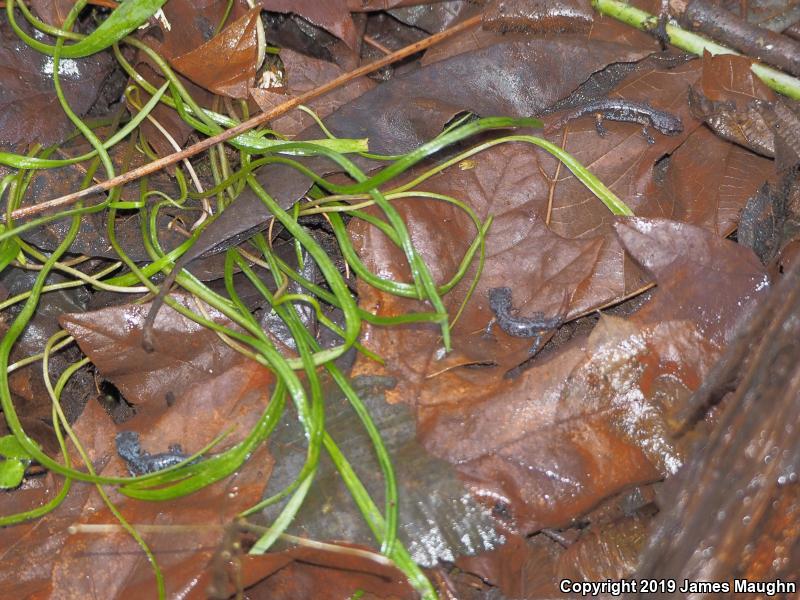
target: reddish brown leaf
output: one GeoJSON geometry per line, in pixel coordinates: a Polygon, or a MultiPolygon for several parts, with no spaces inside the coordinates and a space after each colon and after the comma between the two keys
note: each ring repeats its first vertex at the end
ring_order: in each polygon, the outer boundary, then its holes
{"type": "MultiPolygon", "coordinates": [[[[439,62],[381,85],[340,108],[327,119],[326,125],[336,136],[346,138],[369,138],[371,152],[391,155],[409,152],[437,135],[452,117],[466,110],[485,116],[529,116],[537,113],[569,93],[593,72],[615,60],[634,60],[642,56],[641,51],[610,43],[554,39],[539,39],[496,44],[481,51],[439,62]]],[[[191,250],[184,255],[181,266],[208,250],[221,248],[226,240],[265,225],[270,216],[256,195],[245,190],[227,210],[204,230],[191,250]]],[[[256,176],[267,192],[283,206],[288,207],[309,190],[312,181],[296,170],[280,165],[269,165],[259,169],[256,176]]],[[[331,172],[329,161],[314,164],[312,159],[303,162],[321,172],[331,172]]],[[[322,134],[315,127],[300,134],[303,139],[312,139],[322,134]]],[[[367,166],[374,166],[376,161],[367,161],[367,166]]]]}
{"type": "Polygon", "coordinates": [[[30,4],[36,14],[46,23],[57,27],[61,27],[69,11],[74,5],[73,0],[31,0],[30,4]]]}
{"type": "MultiPolygon", "coordinates": [[[[458,23],[479,13],[482,7],[471,2],[461,0],[451,1],[433,2],[418,6],[398,7],[387,12],[395,19],[418,30],[431,34],[442,31],[458,23]]],[[[414,30],[405,30],[394,26],[395,33],[393,37],[413,34],[414,30]]],[[[382,20],[387,26],[386,30],[389,35],[388,29],[393,19],[386,18],[382,20]]],[[[370,22],[375,21],[374,17],[370,22]]]]}
{"type": "Polygon", "coordinates": [[[461,557],[457,564],[460,569],[476,575],[482,580],[498,588],[507,598],[544,599],[558,597],[556,578],[557,559],[565,552],[561,545],[543,535],[526,538],[517,534],[508,536],[508,542],[494,551],[484,553],[475,557],[461,557]]]}
{"type": "Polygon", "coordinates": [[[600,527],[593,527],[583,531],[581,537],[559,557],[555,581],[570,579],[574,581],[600,581],[608,579],[618,580],[632,576],[636,570],[639,554],[647,538],[648,521],[638,517],[626,517],[600,527]]]}
{"type": "MultiPolygon", "coordinates": [[[[117,521],[105,506],[93,485],[76,483],[64,503],[55,511],[34,522],[0,530],[5,555],[0,576],[4,591],[10,597],[27,597],[34,592],[43,596],[54,588],[63,597],[154,597],[155,584],[151,568],[138,545],[126,533],[70,533],[69,527],[79,523],[116,525],[117,521]]],[[[160,525],[164,531],[142,533],[164,571],[168,594],[184,596],[195,587],[223,536],[224,528],[236,514],[259,500],[271,468],[272,460],[262,447],[236,475],[183,499],[166,502],[141,502],[128,499],[111,490],[108,494],[129,522],[140,525],[160,525]],[[170,530],[169,525],[191,525],[197,529],[170,530]]],[[[124,464],[114,451],[115,426],[97,403],[91,402],[74,429],[99,473],[112,476],[128,475],[124,464]]]]}
{"type": "Polygon", "coordinates": [[[346,43],[351,50],[356,50],[359,42],[355,25],[349,11],[346,0],[329,0],[322,2],[315,0],[259,0],[265,10],[284,13],[293,13],[328,31],[346,43]]]}
{"type": "Polygon", "coordinates": [[[562,0],[541,2],[526,0],[496,0],[489,3],[484,13],[483,28],[501,32],[512,31],[520,31],[539,34],[548,33],[586,32],[591,29],[595,14],[588,0],[562,0]]]}
{"type": "MultiPolygon", "coordinates": [[[[427,50],[421,61],[422,65],[430,64],[463,53],[482,49],[503,42],[542,38],[531,34],[514,31],[502,33],[484,28],[475,28],[443,41],[427,50]]],[[[596,15],[595,19],[598,26],[593,27],[586,33],[579,34],[565,33],[558,33],[558,38],[565,41],[572,40],[583,42],[587,39],[597,42],[609,42],[625,46],[628,51],[637,51],[641,52],[640,58],[653,51],[657,48],[657,42],[649,35],[637,29],[628,27],[615,20],[596,15]]]]}
{"type": "Polygon", "coordinates": [[[453,369],[425,381],[419,393],[421,433],[424,445],[435,454],[459,465],[460,472],[473,484],[477,494],[507,506],[518,527],[527,532],[550,526],[563,526],[607,496],[627,486],[646,482],[675,471],[682,462],[681,452],[670,439],[667,418],[671,406],[696,388],[730,336],[734,324],[766,287],[766,276],[753,253],[692,227],[671,222],[637,219],[619,224],[620,237],[641,264],[656,275],[660,285],[651,302],[629,320],[605,316],[588,338],[575,340],[514,379],[487,380],[482,369],[453,369]]]}
{"type": "MultiPolygon", "coordinates": [[[[238,429],[227,441],[242,439],[267,402],[270,377],[267,370],[233,350],[219,339],[216,334],[165,306],[158,314],[154,327],[154,352],[148,353],[142,348],[141,333],[144,319],[149,310],[149,304],[116,306],[92,312],[67,314],[60,318],[62,326],[74,336],[84,353],[89,356],[101,374],[115,384],[127,400],[135,405],[139,414],[133,425],[145,432],[144,444],[151,435],[155,441],[170,439],[176,442],[196,440],[195,451],[206,444],[231,423],[237,423],[238,429]],[[181,413],[182,419],[168,419],[169,430],[158,433],[152,422],[172,413],[181,413]]],[[[204,307],[211,320],[230,325],[222,315],[210,307],[204,307]]],[[[197,306],[188,296],[176,296],[179,302],[197,312],[197,306]]]]}
{"type": "MultiPolygon", "coordinates": [[[[272,466],[272,459],[262,446],[235,475],[184,498],[163,502],[144,502],[129,499],[117,494],[110,495],[127,520],[134,524],[163,526],[163,531],[142,533],[154,553],[164,573],[169,596],[183,595],[197,586],[199,575],[206,570],[216,548],[224,536],[224,527],[240,512],[256,503],[261,497],[272,466]],[[197,528],[177,532],[168,528],[172,525],[189,525],[197,528]]],[[[93,594],[106,598],[121,597],[153,597],[156,591],[152,569],[136,542],[124,532],[110,534],[80,533],[70,536],[67,546],[54,558],[52,577],[53,586],[63,594],[75,597],[87,597],[93,594]]],[[[122,459],[114,455],[113,436],[115,431],[109,419],[101,419],[93,425],[92,432],[81,431],[83,438],[99,452],[101,447],[112,458],[103,474],[119,476],[127,475],[122,459]]],[[[77,521],[83,523],[116,523],[115,518],[103,504],[97,492],[93,489],[77,521]]],[[[173,438],[163,437],[163,432],[145,442],[145,449],[173,438]]],[[[188,451],[197,451],[197,447],[190,443],[188,451]]]]}
{"type": "Polygon", "coordinates": [[[446,1],[444,0],[347,0],[346,4],[349,10],[355,12],[369,12],[386,10],[397,7],[421,5],[446,1]]]}
{"type": "Polygon", "coordinates": [[[703,72],[700,84],[704,96],[713,101],[732,101],[742,108],[750,101],[757,99],[772,101],[776,98],[776,94],[762,81],[751,70],[752,61],[746,57],[731,55],[722,55],[716,56],[706,53],[703,57],[703,72]]]}
{"type": "Polygon", "coordinates": [[[760,157],[740,146],[721,139],[706,128],[697,128],[670,157],[666,171],[659,182],[651,180],[646,195],[653,200],[638,213],[644,216],[659,214],[680,221],[701,226],[723,237],[729,235],[738,225],[741,212],[747,202],[763,183],[771,178],[773,170],[773,161],[760,157]]]}
{"type": "MultiPolygon", "coordinates": [[[[157,21],[155,25],[145,31],[144,36],[145,41],[164,57],[170,60],[196,49],[211,39],[227,8],[228,0],[170,0],[163,7],[165,19],[157,21]]],[[[249,12],[245,2],[235,1],[227,23],[237,20],[249,12]]]]}
{"type": "Polygon", "coordinates": [[[194,82],[215,93],[235,98],[245,99],[249,89],[254,85],[258,62],[258,43],[257,24],[260,18],[260,9],[256,8],[229,25],[209,41],[191,51],[173,58],[171,62],[176,69],[194,82]]]}
{"type": "MultiPolygon", "coordinates": [[[[235,423],[236,429],[215,452],[243,438],[268,403],[270,376],[266,369],[230,350],[214,335],[168,308],[156,321],[156,352],[149,356],[140,349],[140,327],[148,306],[121,306],[90,313],[78,313],[62,317],[62,324],[76,335],[83,348],[132,401],[149,402],[149,409],[124,424],[123,429],[139,431],[144,449],[155,454],[178,442],[188,454],[197,451],[235,423]]],[[[168,530],[144,535],[165,571],[169,591],[186,595],[197,583],[197,574],[204,571],[223,534],[223,528],[237,513],[258,501],[271,469],[271,459],[261,448],[235,476],[191,496],[167,504],[138,502],[114,495],[115,501],[130,522],[147,525],[198,525],[198,530],[176,532],[168,530]]],[[[54,586],[79,598],[90,594],[88,589],[104,597],[142,597],[154,594],[153,575],[136,544],[124,534],[80,534],[66,538],[66,528],[78,521],[114,524],[114,520],[90,486],[77,485],[64,509],[40,520],[52,544],[67,544],[60,552],[52,552],[44,563],[44,572],[36,571],[26,585],[46,586],[51,566],[54,586]]],[[[114,437],[117,429],[94,401],[83,414],[76,429],[96,465],[105,475],[127,475],[125,463],[115,454],[114,437]]],[[[36,539],[37,531],[34,527],[28,531],[36,539]]],[[[208,309],[218,321],[222,317],[208,309]]]]}

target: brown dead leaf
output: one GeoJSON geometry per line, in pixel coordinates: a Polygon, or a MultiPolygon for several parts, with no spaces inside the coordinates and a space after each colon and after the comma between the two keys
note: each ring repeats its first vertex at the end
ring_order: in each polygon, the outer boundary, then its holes
{"type": "MultiPolygon", "coordinates": [[[[165,18],[139,34],[142,40],[169,61],[193,51],[210,40],[227,7],[227,0],[171,0],[163,6],[165,18]]],[[[182,120],[175,110],[159,103],[151,114],[169,133],[181,147],[186,142],[193,129],[182,120]]],[[[174,147],[153,124],[146,120],[141,126],[147,140],[161,157],[175,152],[174,147]]],[[[157,88],[165,82],[158,69],[143,52],[139,52],[134,63],[136,70],[157,88]]],[[[213,96],[202,87],[178,75],[189,93],[202,107],[210,108],[213,96]]],[[[236,20],[245,15],[248,9],[243,2],[234,2],[229,19],[236,20]]],[[[142,91],[142,102],[146,102],[150,96],[142,91]]]]}
{"type": "MultiPolygon", "coordinates": [[[[147,403],[147,408],[125,424],[122,429],[140,432],[143,448],[152,453],[164,452],[170,444],[180,444],[187,453],[196,452],[233,424],[236,428],[216,451],[242,439],[267,404],[271,377],[266,369],[232,351],[208,331],[166,307],[156,322],[156,352],[148,357],[140,348],[140,324],[149,307],[126,305],[89,313],[63,315],[62,324],[76,335],[84,351],[94,359],[98,368],[134,401],[147,403]]],[[[46,534],[51,552],[17,589],[44,589],[51,585],[81,598],[94,593],[104,597],[142,597],[154,594],[153,576],[137,545],[124,534],[79,534],[69,537],[65,529],[77,521],[114,524],[114,519],[91,486],[77,483],[63,507],[26,528],[26,543],[37,549],[39,536],[46,534]]],[[[131,523],[166,526],[163,532],[144,534],[165,573],[169,593],[187,594],[197,583],[199,573],[204,572],[223,535],[223,528],[237,513],[259,501],[271,469],[272,460],[263,447],[231,478],[204,489],[191,496],[165,504],[134,501],[113,493],[114,500],[131,523]],[[198,526],[196,531],[172,533],[167,526],[177,524],[198,526]]],[[[106,475],[126,476],[127,468],[115,452],[114,435],[118,430],[96,402],[91,402],[78,422],[77,431],[99,471],[106,475]]],[[[53,492],[42,490],[34,497],[51,496],[53,492]]]]}
{"type": "Polygon", "coordinates": [[[641,51],[617,44],[604,42],[588,42],[584,39],[553,38],[505,41],[480,50],[441,61],[389,81],[341,108],[326,121],[326,125],[339,137],[369,137],[371,152],[391,154],[408,152],[439,133],[443,125],[459,112],[470,111],[484,117],[501,115],[519,117],[536,114],[571,92],[593,72],[616,60],[635,60],[643,55],[641,51]]]}
{"type": "Polygon", "coordinates": [[[226,27],[216,36],[202,45],[184,54],[174,57],[171,62],[176,69],[194,82],[214,93],[240,99],[247,98],[249,89],[253,87],[259,63],[257,24],[260,19],[260,8],[255,8],[226,27]]]}
{"type": "Polygon", "coordinates": [[[346,0],[329,0],[322,2],[315,0],[260,0],[261,6],[268,11],[295,14],[328,31],[343,41],[352,50],[357,50],[359,41],[356,29],[346,0]]]}
{"type": "MultiPolygon", "coordinates": [[[[420,61],[423,66],[460,54],[485,48],[498,43],[531,39],[543,39],[544,36],[513,30],[503,33],[480,27],[464,32],[428,49],[420,61]]],[[[627,26],[614,19],[595,14],[595,26],[581,34],[557,32],[558,40],[590,40],[598,42],[608,42],[623,45],[628,49],[641,52],[639,59],[657,50],[658,44],[649,34],[627,26]]]]}
{"type": "MultiPolygon", "coordinates": [[[[699,124],[690,114],[687,101],[688,85],[701,75],[700,62],[694,61],[669,70],[653,66],[645,72],[635,72],[623,81],[610,93],[610,97],[642,102],[680,117],[683,123],[683,133],[671,137],[653,131],[654,143],[650,145],[642,134],[642,127],[636,123],[604,122],[608,132],[604,137],[597,134],[595,116],[589,115],[567,122],[559,135],[553,136],[553,141],[560,144],[627,203],[637,215],[646,199],[646,187],[653,177],[653,166],[659,158],[674,151],[699,124]]],[[[608,228],[614,217],[601,203],[595,202],[592,193],[567,171],[562,169],[563,175],[554,183],[555,197],[550,225],[556,233],[571,238],[597,235],[608,228]]],[[[546,172],[551,177],[555,174],[557,162],[549,156],[542,160],[546,172]]],[[[554,123],[562,117],[562,113],[554,113],[549,119],[554,123]]],[[[608,286],[610,282],[606,277],[603,285],[608,286]]]]}
{"type": "MultiPolygon", "coordinates": [[[[135,524],[163,526],[163,531],[142,533],[164,572],[168,596],[184,596],[197,585],[199,575],[207,569],[217,547],[224,535],[224,527],[240,512],[256,503],[261,497],[272,466],[272,459],[262,446],[234,475],[184,498],[162,502],[136,501],[112,492],[111,497],[128,522],[135,524]],[[168,528],[173,525],[196,526],[196,530],[175,532],[168,528]]],[[[109,534],[80,533],[70,536],[64,548],[54,559],[52,575],[53,587],[63,594],[74,597],[89,597],[93,594],[106,598],[153,597],[156,592],[152,569],[136,542],[124,532],[109,534]]],[[[119,476],[128,474],[123,462],[114,452],[114,426],[101,410],[91,432],[80,432],[91,448],[102,449],[111,459],[103,474],[119,476]]],[[[77,521],[83,523],[115,523],[115,519],[102,502],[96,490],[92,490],[77,521]]],[[[153,440],[144,442],[144,447],[158,448],[153,446],[171,438],[158,436],[153,440]]],[[[189,452],[200,449],[190,442],[187,446],[189,452]]]]}
{"type": "Polygon", "coordinates": [[[456,565],[461,569],[476,575],[482,580],[496,587],[508,598],[543,599],[557,597],[556,571],[558,558],[564,553],[564,547],[543,535],[538,535],[528,538],[516,534],[509,534],[506,544],[493,551],[486,552],[474,557],[460,557],[456,565]]]}
{"type": "Polygon", "coordinates": [[[752,100],[760,100],[773,101],[777,95],[762,81],[751,70],[752,61],[745,57],[733,55],[723,55],[713,56],[707,51],[702,59],[703,65],[702,77],[699,82],[704,96],[713,101],[718,102],[732,101],[741,109],[752,100]]]}
{"type": "Polygon", "coordinates": [[[701,226],[724,238],[738,226],[741,212],[747,202],[765,181],[770,179],[774,170],[773,161],[759,156],[736,144],[732,144],[718,137],[707,128],[702,127],[695,130],[669,158],[666,171],[658,180],[651,180],[646,195],[653,199],[645,209],[640,211],[644,217],[655,212],[675,220],[701,226]]]}
{"type": "MultiPolygon", "coordinates": [[[[60,319],[62,326],[74,336],[84,353],[91,358],[100,373],[117,386],[127,400],[135,405],[138,413],[131,426],[142,423],[143,446],[151,435],[155,441],[169,439],[178,442],[199,436],[195,451],[207,443],[231,424],[238,424],[238,430],[231,438],[240,439],[259,415],[268,398],[269,371],[233,350],[219,339],[216,334],[166,306],[159,312],[154,325],[154,352],[148,353],[142,348],[141,335],[143,321],[149,310],[149,304],[116,306],[92,312],[65,314],[60,319]],[[169,425],[170,431],[156,432],[152,421],[176,412],[182,415],[181,420],[169,425]]],[[[212,320],[230,325],[222,314],[209,307],[204,307],[212,320]]],[[[197,312],[197,307],[189,297],[181,295],[175,298],[182,304],[197,312]]]]}
{"type": "MultiPolygon", "coordinates": [[[[664,191],[659,190],[657,177],[659,160],[677,151],[699,124],[691,115],[687,102],[688,85],[702,75],[701,61],[693,61],[671,69],[653,63],[652,69],[631,73],[610,95],[647,103],[681,117],[685,131],[677,136],[654,135],[656,143],[648,144],[641,134],[639,125],[626,123],[608,123],[609,134],[602,138],[597,135],[594,119],[589,116],[567,122],[563,146],[629,205],[636,215],[650,217],[686,218],[692,221],[704,223],[716,231],[729,229],[738,209],[763,182],[769,164],[754,154],[710,141],[708,146],[731,164],[725,168],[701,161],[692,152],[705,137],[701,132],[676,159],[675,170],[668,175],[664,191]],[[715,170],[710,178],[703,176],[710,170],[715,170]],[[696,161],[690,166],[689,155],[696,161]],[[694,169],[702,169],[695,177],[694,169]],[[696,187],[702,184],[703,194],[696,187]]],[[[575,177],[562,168],[562,175],[554,184],[554,199],[551,226],[555,232],[569,238],[603,235],[611,221],[611,215],[575,177]]],[[[606,296],[608,303],[634,293],[647,283],[647,277],[625,254],[612,238],[604,248],[588,294],[594,297],[606,296]]],[[[557,172],[556,160],[548,156],[541,160],[550,178],[557,172]]]]}
{"type": "MultiPolygon", "coordinates": [[[[690,429],[702,429],[700,419],[707,415],[716,422],[713,431],[697,440],[691,460],[664,487],[661,510],[636,576],[648,578],[671,577],[691,580],[727,581],[746,578],[752,581],[797,581],[800,574],[800,544],[800,485],[798,481],[800,413],[800,395],[797,390],[800,270],[795,267],[779,281],[730,346],[720,363],[683,412],[681,422],[690,429]]],[[[663,598],[685,597],[676,590],[663,598]]],[[[777,596],[792,597],[797,595],[778,591],[777,596]]],[[[743,599],[753,594],[733,594],[743,599]]]]}
{"type": "Polygon", "coordinates": [[[649,520],[636,516],[622,518],[605,525],[584,530],[578,540],[567,548],[565,552],[559,557],[555,581],[570,579],[574,581],[600,581],[608,579],[617,580],[633,576],[637,566],[639,554],[647,538],[649,520]]]}
{"type": "MultiPolygon", "coordinates": [[[[51,423],[52,405],[44,381],[41,362],[37,362],[16,370],[9,374],[9,388],[21,421],[27,433],[48,451],[57,452],[58,446],[51,423]]],[[[85,290],[61,289],[43,295],[32,318],[15,344],[10,357],[10,363],[42,352],[49,338],[59,331],[58,318],[62,313],[84,310],[89,297],[85,290]]],[[[63,391],[61,404],[67,418],[72,422],[79,416],[85,405],[94,392],[91,376],[86,369],[80,369],[69,381],[63,391]]],[[[16,269],[5,269],[0,275],[0,288],[13,296],[30,290],[39,272],[16,269]]],[[[49,362],[51,378],[55,379],[69,365],[80,359],[80,352],[74,346],[52,355],[49,362]]],[[[7,313],[0,323],[0,336],[4,335],[12,319],[7,313]]],[[[48,283],[63,283],[66,279],[58,274],[51,274],[48,283]]],[[[5,422],[0,420],[0,431],[6,432],[5,422]]]]}
{"type": "MultiPolygon", "coordinates": [[[[161,55],[170,60],[187,53],[210,41],[227,8],[228,0],[171,0],[163,6],[165,21],[159,20],[142,34],[143,39],[161,55]]],[[[228,23],[235,21],[246,15],[250,10],[244,1],[234,1],[228,23]]]]}
{"type": "Polygon", "coordinates": [[[68,13],[75,3],[70,0],[31,0],[30,4],[36,14],[46,23],[57,27],[61,27],[68,13]]]}
{"type": "MultiPolygon", "coordinates": [[[[395,19],[417,30],[431,34],[437,33],[455,25],[460,22],[479,13],[482,7],[469,1],[461,0],[452,0],[441,2],[433,2],[421,5],[395,8],[387,12],[395,19]]],[[[387,25],[391,23],[391,19],[384,19],[387,25]]],[[[409,29],[406,34],[410,36],[413,30],[409,29]]],[[[400,28],[395,27],[395,32],[400,28]]]]}
{"type": "Polygon", "coordinates": [[[550,0],[546,1],[536,0],[495,0],[488,3],[483,16],[483,28],[501,32],[520,31],[532,33],[565,32],[587,32],[591,29],[595,14],[589,0],[550,0]]]}
{"type": "Polygon", "coordinates": [[[565,525],[609,495],[625,487],[650,481],[676,471],[682,461],[681,451],[671,440],[667,419],[681,399],[696,389],[732,333],[735,324],[767,287],[766,275],[753,253],[696,228],[668,221],[622,220],[617,228],[623,242],[641,264],[656,276],[660,284],[652,301],[630,319],[603,317],[589,338],[577,338],[514,379],[486,380],[481,369],[454,369],[428,380],[419,392],[420,436],[429,451],[457,465],[461,473],[472,483],[477,495],[505,507],[523,533],[565,525]]]}
{"type": "MultiPolygon", "coordinates": [[[[391,9],[402,7],[426,5],[433,4],[433,5],[444,2],[449,2],[446,0],[347,0],[348,9],[353,12],[366,12],[387,11],[391,9]]],[[[452,4],[453,0],[449,0],[452,4]]]]}

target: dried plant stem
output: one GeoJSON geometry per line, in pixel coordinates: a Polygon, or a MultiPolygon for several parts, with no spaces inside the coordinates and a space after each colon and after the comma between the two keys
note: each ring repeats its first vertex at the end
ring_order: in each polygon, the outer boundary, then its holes
{"type": "Polygon", "coordinates": [[[481,15],[477,15],[441,32],[401,49],[373,62],[346,73],[325,84],[289,100],[264,113],[259,114],[231,128],[216,135],[205,139],[185,149],[103,182],[86,188],[82,190],[31,206],[18,209],[11,213],[11,219],[20,219],[52,209],[72,204],[83,198],[101,193],[118,186],[123,185],[207,150],[213,146],[244,133],[293,109],[333,90],[352,80],[370,73],[392,63],[417,53],[479,24],[481,20],[481,15]]]}

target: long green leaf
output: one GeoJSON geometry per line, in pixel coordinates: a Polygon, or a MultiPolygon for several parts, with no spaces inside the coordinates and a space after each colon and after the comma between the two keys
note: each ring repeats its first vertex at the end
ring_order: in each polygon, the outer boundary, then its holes
{"type": "MultiPolygon", "coordinates": [[[[62,58],[82,58],[94,54],[112,46],[144,23],[152,16],[165,4],[167,0],[124,0],[103,23],[88,36],[72,45],[65,45],[60,54],[62,58]]],[[[9,0],[6,4],[9,21],[17,34],[29,45],[38,51],[48,55],[53,56],[56,46],[44,43],[30,36],[17,25],[13,13],[15,1],[9,0]]]]}

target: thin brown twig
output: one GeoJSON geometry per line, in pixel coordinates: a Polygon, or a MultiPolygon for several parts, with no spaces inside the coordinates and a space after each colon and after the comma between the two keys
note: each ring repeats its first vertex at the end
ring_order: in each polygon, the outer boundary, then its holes
{"type": "Polygon", "coordinates": [[[370,73],[392,63],[417,53],[459,33],[478,25],[481,21],[481,15],[477,15],[448,29],[412,44],[373,62],[348,72],[323,85],[289,100],[268,111],[255,116],[214,136],[205,139],[185,149],[113,178],[82,190],[31,206],[17,209],[11,213],[11,219],[18,219],[41,213],[54,208],[72,204],[83,198],[104,192],[110,189],[130,182],[200,153],[217,144],[233,138],[283,114],[296,107],[331,91],[352,80],[370,73]]]}
{"type": "MultiPolygon", "coordinates": [[[[557,161],[557,165],[556,170],[552,179],[548,178],[543,172],[543,176],[548,180],[549,186],[548,201],[545,224],[549,226],[551,221],[554,199],[555,187],[556,187],[563,163],[561,161],[557,161]]],[[[566,139],[569,126],[567,125],[564,129],[562,134],[561,147],[564,148],[566,144],[566,139]]]]}
{"type": "Polygon", "coordinates": [[[384,54],[387,55],[391,54],[391,50],[376,40],[372,37],[366,34],[362,36],[363,41],[369,45],[375,48],[384,54]]]}

